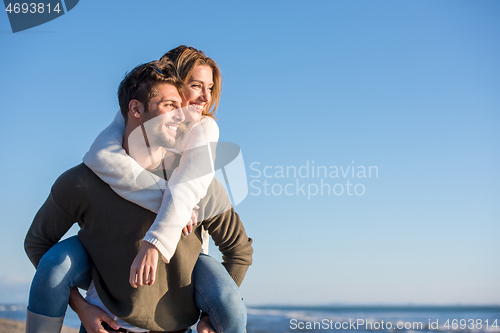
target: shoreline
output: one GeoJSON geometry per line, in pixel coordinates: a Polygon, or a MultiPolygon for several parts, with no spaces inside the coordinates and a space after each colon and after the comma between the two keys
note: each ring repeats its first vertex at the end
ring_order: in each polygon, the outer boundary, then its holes
{"type": "MultiPolygon", "coordinates": [[[[0,333],[25,333],[25,328],[26,324],[25,321],[18,320],[12,319],[0,318],[0,333]]],[[[66,326],[63,326],[61,333],[78,333],[79,329],[75,328],[71,328],[66,326]]]]}

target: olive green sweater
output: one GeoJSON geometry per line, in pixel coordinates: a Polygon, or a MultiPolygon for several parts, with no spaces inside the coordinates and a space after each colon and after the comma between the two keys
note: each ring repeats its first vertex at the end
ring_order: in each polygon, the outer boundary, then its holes
{"type": "Polygon", "coordinates": [[[120,197],[106,184],[84,165],[80,164],[61,175],[56,181],[47,200],[36,215],[25,239],[25,249],[30,259],[36,267],[44,253],[59,240],[74,223],[78,222],[81,229],[78,236],[92,258],[94,265],[92,276],[98,293],[105,306],[114,314],[133,325],[151,330],[179,330],[195,323],[199,315],[193,296],[192,272],[201,248],[201,224],[209,232],[223,256],[223,264],[236,283],[240,285],[252,260],[252,241],[246,234],[238,215],[234,211],[223,187],[215,178],[210,186],[206,196],[201,200],[198,218],[201,222],[190,235],[181,237],[175,253],[170,262],[166,265],[160,258],[157,270],[156,282],[151,286],[143,286],[136,289],[132,288],[128,282],[130,267],[141,245],[143,237],[155,219],[155,214],[120,197]]]}

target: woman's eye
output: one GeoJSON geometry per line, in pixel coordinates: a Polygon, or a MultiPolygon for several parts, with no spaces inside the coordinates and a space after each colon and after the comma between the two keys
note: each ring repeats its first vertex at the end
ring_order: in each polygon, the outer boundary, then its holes
{"type": "Polygon", "coordinates": [[[201,85],[197,84],[190,85],[192,86],[190,87],[194,88],[198,89],[201,88],[201,85]]]}

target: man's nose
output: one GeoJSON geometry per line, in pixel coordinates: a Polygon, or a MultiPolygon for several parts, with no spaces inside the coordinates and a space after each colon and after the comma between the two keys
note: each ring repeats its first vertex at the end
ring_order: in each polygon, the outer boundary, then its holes
{"type": "Polygon", "coordinates": [[[182,110],[182,108],[178,108],[173,111],[174,113],[173,118],[175,121],[182,122],[185,120],[185,116],[182,110]]]}

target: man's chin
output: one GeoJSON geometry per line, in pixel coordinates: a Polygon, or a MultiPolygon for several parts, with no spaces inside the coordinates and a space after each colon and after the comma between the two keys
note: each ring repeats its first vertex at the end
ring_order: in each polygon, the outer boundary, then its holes
{"type": "Polygon", "coordinates": [[[174,139],[164,139],[162,143],[159,145],[163,148],[167,149],[171,149],[175,147],[175,145],[176,141],[174,137],[174,139]]]}
{"type": "Polygon", "coordinates": [[[174,134],[167,134],[163,133],[161,136],[159,135],[150,138],[151,148],[158,147],[164,148],[167,149],[171,149],[175,147],[176,139],[173,135],[174,134]]]}

